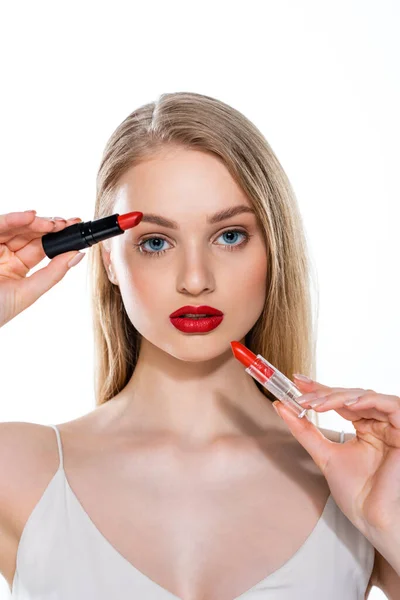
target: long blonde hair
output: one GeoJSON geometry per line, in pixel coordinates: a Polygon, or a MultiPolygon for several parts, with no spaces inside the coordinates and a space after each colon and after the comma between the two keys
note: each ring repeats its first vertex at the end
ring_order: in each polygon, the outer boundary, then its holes
{"type": "MultiPolygon", "coordinates": [[[[264,234],[268,256],[267,290],[264,308],[260,317],[245,338],[246,346],[256,354],[260,354],[291,379],[296,372],[315,378],[315,357],[316,339],[310,286],[313,282],[302,221],[295,196],[286,174],[264,136],[243,114],[221,101],[201,94],[181,92],[161,95],[158,100],[142,106],[130,114],[116,129],[106,144],[97,176],[97,189],[94,219],[112,214],[118,180],[128,169],[156,153],[168,144],[208,152],[222,160],[229,172],[247,196],[256,212],[264,234]]],[[[94,375],[96,406],[103,404],[120,392],[128,384],[137,363],[140,346],[140,336],[127,316],[118,286],[109,281],[103,262],[99,243],[89,249],[89,269],[94,341],[95,370],[94,375]]],[[[270,401],[277,399],[256,382],[259,388],[270,401]]],[[[318,425],[315,412],[310,419],[318,425]]]]}

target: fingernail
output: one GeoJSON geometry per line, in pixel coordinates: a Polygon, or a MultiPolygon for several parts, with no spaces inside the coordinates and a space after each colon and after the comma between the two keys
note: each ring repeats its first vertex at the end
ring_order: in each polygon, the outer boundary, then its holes
{"type": "Polygon", "coordinates": [[[53,217],[54,220],[58,221],[62,221],[66,222],[66,219],[59,217],[53,217]]]}
{"type": "Polygon", "coordinates": [[[305,394],[302,396],[298,398],[296,398],[296,402],[299,404],[303,405],[304,404],[308,404],[312,401],[316,399],[318,397],[316,392],[309,394],[305,394]]]}
{"type": "Polygon", "coordinates": [[[320,398],[320,399],[313,401],[309,402],[309,405],[312,407],[310,408],[315,408],[323,404],[326,400],[326,398],[320,398]]]}
{"type": "Polygon", "coordinates": [[[304,375],[300,374],[294,374],[293,377],[299,380],[307,383],[311,383],[312,381],[313,380],[304,375]]]}
{"type": "Polygon", "coordinates": [[[344,402],[344,405],[348,406],[353,404],[357,402],[360,398],[361,397],[357,397],[357,398],[350,399],[344,402]]]}
{"type": "Polygon", "coordinates": [[[83,258],[85,255],[85,253],[78,252],[78,254],[73,257],[68,263],[68,267],[76,266],[83,258]]]}
{"type": "Polygon", "coordinates": [[[22,212],[32,212],[36,214],[37,211],[35,210],[27,210],[22,212]]]}

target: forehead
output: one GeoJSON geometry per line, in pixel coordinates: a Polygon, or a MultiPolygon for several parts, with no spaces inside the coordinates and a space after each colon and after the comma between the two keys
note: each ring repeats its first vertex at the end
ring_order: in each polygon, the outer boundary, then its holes
{"type": "Polygon", "coordinates": [[[200,151],[177,148],[162,151],[153,157],[130,168],[119,180],[114,207],[114,212],[122,213],[136,210],[146,213],[158,213],[175,220],[186,215],[212,214],[220,210],[237,205],[252,206],[250,201],[231,175],[226,167],[218,157],[200,151]]]}

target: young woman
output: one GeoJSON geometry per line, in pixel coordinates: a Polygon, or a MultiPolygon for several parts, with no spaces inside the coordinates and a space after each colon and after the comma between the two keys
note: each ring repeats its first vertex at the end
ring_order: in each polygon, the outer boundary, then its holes
{"type": "MultiPolygon", "coordinates": [[[[363,436],[318,429],[316,420],[297,419],[281,408],[281,419],[272,405],[274,397],[250,377],[232,354],[230,342],[236,340],[265,357],[289,378],[297,372],[314,376],[315,360],[308,257],[301,218],[291,186],[273,151],[257,128],[236,110],[215,99],[194,93],[167,94],[131,113],[110,137],[98,173],[95,218],[139,210],[145,216],[136,227],[89,248],[96,362],[95,381],[96,406],[93,411],[73,421],[50,427],[28,423],[3,423],[0,427],[0,568],[16,599],[105,600],[109,598],[163,600],[284,600],[316,598],[350,600],[365,598],[372,585],[398,585],[398,575],[378,550],[388,548],[349,503],[347,494],[355,492],[353,480],[365,484],[362,457],[357,471],[354,457],[363,436]],[[189,316],[197,308],[216,309],[224,315],[218,326],[204,332],[194,327],[182,331],[169,316],[180,308],[189,316]],[[337,461],[334,475],[324,466],[329,451],[337,461]]],[[[49,220],[28,212],[0,215],[0,325],[9,321],[64,277],[76,252],[61,254],[30,276],[25,275],[45,257],[40,237],[77,221],[49,220]]],[[[368,390],[347,390],[296,381],[302,392],[330,393],[338,413],[354,421],[355,409],[342,407],[349,391],[387,399],[368,390]]]]}

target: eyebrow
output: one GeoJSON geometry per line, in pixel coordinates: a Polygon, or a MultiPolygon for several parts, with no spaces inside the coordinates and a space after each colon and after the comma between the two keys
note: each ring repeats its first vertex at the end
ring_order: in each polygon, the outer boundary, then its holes
{"type": "MultiPolygon", "coordinates": [[[[251,208],[245,205],[238,205],[220,211],[212,215],[207,216],[207,224],[215,224],[233,217],[243,213],[250,213],[255,214],[255,211],[251,208]]],[[[176,221],[170,220],[162,216],[149,213],[144,213],[140,222],[145,223],[152,223],[160,226],[177,230],[180,228],[176,221]]]]}

